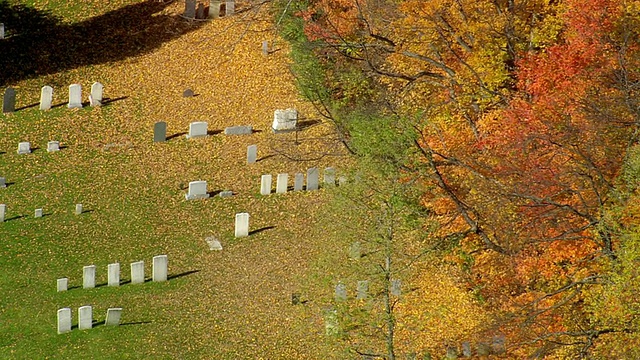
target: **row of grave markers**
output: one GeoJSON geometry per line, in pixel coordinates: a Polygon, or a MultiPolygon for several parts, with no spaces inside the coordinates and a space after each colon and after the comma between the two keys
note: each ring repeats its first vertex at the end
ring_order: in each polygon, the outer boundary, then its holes
{"type": "MultiPolygon", "coordinates": [[[[307,182],[306,189],[307,191],[318,190],[319,186],[319,172],[317,168],[311,168],[307,170],[307,182]]],[[[260,191],[261,195],[267,195],[271,194],[272,186],[272,174],[261,175],[261,184],[260,191]]],[[[288,173],[282,173],[277,175],[276,189],[276,193],[286,193],[288,190],[288,173]]],[[[325,185],[336,186],[335,168],[329,167],[324,170],[323,178],[325,185]]],[[[293,191],[299,191],[303,190],[304,174],[300,173],[295,173],[293,191]]],[[[342,176],[338,179],[339,184],[342,185],[346,182],[346,177],[342,176]]]]}
{"type": "MultiPolygon", "coordinates": [[[[365,299],[368,297],[369,281],[367,280],[357,281],[356,294],[356,299],[365,299]]],[[[335,294],[334,296],[336,301],[343,301],[347,300],[347,286],[340,281],[335,288],[335,294]]],[[[401,280],[397,279],[392,279],[390,282],[390,288],[389,290],[392,295],[397,296],[401,296],[401,280]]]]}
{"type": "MultiPolygon", "coordinates": [[[[67,106],[69,108],[82,108],[82,86],[79,84],[73,84],[69,86],[69,98],[67,106]]],[[[16,99],[16,90],[9,86],[5,91],[3,98],[3,105],[2,109],[3,113],[10,113],[15,111],[16,99]]],[[[39,110],[47,110],[51,109],[53,100],[53,88],[50,86],[42,86],[41,91],[39,110]]],[[[90,106],[101,106],[103,99],[103,92],[104,88],[102,84],[98,82],[94,82],[91,87],[91,93],[89,97],[90,106]]]]}
{"type": "MultiPolygon", "coordinates": [[[[163,282],[168,280],[168,259],[167,255],[159,255],[153,257],[153,270],[152,281],[157,282],[163,282]]],[[[144,261],[139,261],[130,263],[131,275],[131,284],[145,283],[144,261]]],[[[94,265],[83,266],[83,288],[88,289],[95,288],[96,266],[94,265]]],[[[107,269],[108,275],[108,279],[107,286],[116,287],[120,285],[120,263],[113,263],[108,265],[107,269]]],[[[57,292],[67,291],[68,287],[68,278],[57,279],[57,292]]]]}
{"type": "MultiPolygon", "coordinates": [[[[5,204],[0,204],[0,222],[4,222],[5,220],[6,215],[7,211],[7,205],[5,204]]],[[[83,205],[81,204],[76,204],[75,207],[75,214],[78,215],[82,214],[83,210],[83,205]]],[[[44,215],[42,207],[37,209],[35,209],[35,213],[34,217],[39,218],[43,217],[44,215]]],[[[4,177],[0,177],[0,187],[6,187],[6,180],[4,177]]]]}
{"type": "MultiPolygon", "coordinates": [[[[72,313],[71,308],[62,308],[57,311],[57,333],[60,334],[70,332],[72,328],[72,313]]],[[[78,307],[78,330],[85,330],[93,328],[93,308],[89,305],[78,307]]],[[[107,326],[119,326],[122,312],[122,308],[108,308],[106,313],[105,324],[107,326]]]]}
{"type": "MultiPolygon", "coordinates": [[[[231,0],[224,1],[226,2],[212,0],[209,5],[208,16],[210,18],[219,18],[221,11],[221,6],[224,2],[225,5],[225,16],[232,16],[235,12],[235,1],[231,0]]],[[[196,0],[185,0],[185,6],[184,17],[191,19],[205,19],[205,5],[202,3],[198,3],[196,7],[196,0]]]]}
{"type": "MultiPolygon", "coordinates": [[[[31,146],[31,142],[19,142],[17,152],[19,154],[28,154],[32,152],[31,146]]],[[[58,141],[48,141],[47,144],[47,152],[55,152],[60,151],[60,142],[58,141]]]]}

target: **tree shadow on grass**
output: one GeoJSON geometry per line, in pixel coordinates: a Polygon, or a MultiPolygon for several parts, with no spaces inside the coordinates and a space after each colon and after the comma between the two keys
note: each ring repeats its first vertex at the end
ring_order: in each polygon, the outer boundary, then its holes
{"type": "Polygon", "coordinates": [[[22,4],[11,4],[5,1],[0,1],[0,18],[6,27],[6,38],[0,41],[0,86],[28,78],[55,73],[84,66],[114,62],[153,51],[166,42],[179,37],[202,26],[206,22],[190,22],[177,15],[170,15],[161,13],[171,2],[160,2],[153,0],[149,0],[123,7],[78,23],[67,24],[50,12],[36,9],[22,4]]]}

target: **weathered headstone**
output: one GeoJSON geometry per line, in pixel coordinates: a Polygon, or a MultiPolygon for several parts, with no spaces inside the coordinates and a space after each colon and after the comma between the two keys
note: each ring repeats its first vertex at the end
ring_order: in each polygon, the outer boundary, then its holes
{"type": "Polygon", "coordinates": [[[304,182],[304,174],[300,173],[296,173],[294,179],[294,191],[299,191],[303,190],[304,182]]]}
{"type": "Polygon", "coordinates": [[[271,192],[272,176],[271,174],[261,175],[261,189],[260,191],[261,195],[269,195],[271,192]]]}
{"type": "Polygon", "coordinates": [[[359,299],[366,299],[368,295],[367,296],[368,291],[369,281],[365,280],[361,281],[357,281],[357,293],[356,298],[359,299]]]}
{"type": "Polygon", "coordinates": [[[113,264],[108,264],[108,286],[115,287],[116,287],[120,285],[120,264],[118,263],[111,263],[113,264]]]}
{"type": "Polygon", "coordinates": [[[153,257],[153,276],[152,278],[154,282],[162,282],[167,281],[168,275],[168,259],[167,255],[159,255],[153,257]]]}
{"type": "Polygon", "coordinates": [[[338,182],[339,186],[342,186],[347,183],[347,177],[342,175],[338,177],[338,182]]]}
{"type": "Polygon", "coordinates": [[[205,238],[205,242],[209,245],[210,250],[214,250],[219,251],[223,249],[221,243],[216,239],[217,238],[212,236],[210,237],[205,238]]]}
{"type": "Polygon", "coordinates": [[[144,274],[144,261],[137,261],[139,262],[135,262],[131,263],[131,283],[134,284],[144,283],[145,279],[144,274]]]}
{"type": "Polygon", "coordinates": [[[478,343],[477,344],[477,355],[482,356],[490,355],[491,351],[491,349],[490,345],[484,342],[480,342],[478,343]]]}
{"type": "Polygon", "coordinates": [[[47,152],[55,152],[60,150],[60,142],[58,141],[49,141],[47,144],[47,152]]]}
{"type": "Polygon", "coordinates": [[[51,108],[53,99],[53,88],[50,86],[43,86],[41,89],[40,105],[39,108],[41,110],[48,110],[51,108]]]}
{"type": "Polygon", "coordinates": [[[251,145],[247,147],[247,163],[250,164],[256,163],[257,159],[257,145],[251,145]]]}
{"type": "Polygon", "coordinates": [[[204,8],[205,8],[203,3],[199,3],[197,6],[196,13],[196,19],[204,19],[204,8]]]}
{"type": "Polygon", "coordinates": [[[102,105],[103,97],[103,92],[104,86],[100,83],[95,81],[92,85],[91,89],[90,100],[90,106],[100,106],[102,105]]]}
{"type": "Polygon", "coordinates": [[[92,306],[88,305],[86,306],[79,307],[78,312],[78,326],[79,330],[91,329],[92,327],[92,320],[93,322],[92,313],[92,306]]]}
{"type": "Polygon", "coordinates": [[[75,214],[78,215],[82,214],[83,210],[83,205],[81,204],[76,204],[75,209],[75,214]]]}
{"type": "Polygon", "coordinates": [[[5,25],[2,23],[0,23],[0,39],[4,39],[5,35],[5,25]]]}
{"type": "Polygon", "coordinates": [[[340,331],[338,317],[338,313],[336,309],[332,308],[325,310],[325,332],[326,336],[335,336],[339,335],[340,331]]]}
{"type": "Polygon", "coordinates": [[[188,138],[206,137],[207,135],[207,131],[208,123],[206,122],[192,122],[189,126],[189,133],[185,136],[188,138]]]}
{"type": "Polygon", "coordinates": [[[107,310],[105,322],[105,326],[116,326],[120,325],[120,321],[122,312],[122,308],[108,308],[107,310]]]}
{"type": "Polygon", "coordinates": [[[505,347],[506,340],[504,335],[497,335],[493,337],[493,340],[491,345],[492,351],[495,354],[502,354],[506,352],[506,345],[505,347]]]}
{"type": "Polygon", "coordinates": [[[471,357],[472,355],[471,345],[470,342],[466,341],[462,343],[462,352],[463,356],[467,357],[471,357]]]}
{"type": "Polygon", "coordinates": [[[247,213],[238,213],[237,215],[236,213],[235,224],[235,236],[236,238],[249,236],[248,235],[249,231],[249,214],[247,213]]]}
{"type": "Polygon", "coordinates": [[[57,279],[57,292],[67,291],[68,287],[68,278],[59,278],[61,279],[57,279]]]}
{"type": "Polygon", "coordinates": [[[195,95],[194,91],[192,89],[188,88],[186,89],[185,89],[182,96],[185,97],[194,97],[195,95]]]}
{"type": "Polygon", "coordinates": [[[18,144],[18,148],[17,153],[20,154],[26,154],[31,153],[30,142],[21,142],[18,144]]]}
{"type": "Polygon", "coordinates": [[[37,208],[39,209],[35,209],[35,213],[34,216],[35,218],[39,218],[43,217],[43,209],[41,208],[37,208]]]}
{"type": "Polygon", "coordinates": [[[283,174],[278,174],[277,178],[276,189],[276,193],[285,193],[287,192],[288,180],[288,174],[286,173],[281,173],[283,174]]]}
{"type": "Polygon", "coordinates": [[[269,53],[269,49],[268,42],[269,41],[265,40],[262,43],[262,51],[263,55],[267,56],[269,53]]]}
{"type": "Polygon", "coordinates": [[[15,111],[16,97],[16,91],[13,87],[8,87],[5,91],[3,98],[3,113],[10,113],[15,111]]]}
{"type": "Polygon", "coordinates": [[[457,348],[453,346],[448,346],[447,349],[445,357],[446,360],[453,360],[457,359],[457,348]]]}
{"type": "Polygon", "coordinates": [[[335,288],[335,300],[338,301],[345,301],[347,298],[347,290],[346,285],[342,283],[338,283],[335,288]]]}
{"type": "Polygon", "coordinates": [[[401,294],[401,280],[397,279],[392,279],[391,282],[391,287],[390,291],[392,295],[396,296],[400,296],[401,294]]]}
{"type": "Polygon", "coordinates": [[[95,286],[95,282],[96,266],[94,265],[90,265],[88,266],[84,266],[83,269],[83,288],[85,289],[94,288],[95,286]]]}
{"type": "Polygon", "coordinates": [[[4,177],[0,177],[0,188],[5,188],[7,187],[6,182],[6,178],[4,177]]]}
{"type": "Polygon", "coordinates": [[[361,243],[357,241],[353,243],[352,243],[349,250],[349,257],[352,259],[357,260],[361,258],[361,243]]]}
{"type": "Polygon", "coordinates": [[[220,1],[212,0],[210,4],[208,15],[209,18],[213,18],[215,19],[220,17],[220,7],[221,3],[220,1]]]}
{"type": "Polygon", "coordinates": [[[291,131],[296,129],[298,116],[297,110],[293,109],[287,109],[283,110],[274,110],[274,118],[272,128],[274,132],[283,131],[291,131]]]}
{"type": "Polygon", "coordinates": [[[234,126],[225,128],[224,133],[226,135],[237,135],[252,134],[253,130],[252,126],[248,125],[250,126],[234,126]]]}
{"type": "Polygon", "coordinates": [[[5,221],[6,209],[6,204],[0,204],[0,222],[4,222],[5,221]]]}
{"type": "Polygon", "coordinates": [[[311,168],[307,170],[307,183],[306,190],[308,191],[313,190],[317,190],[319,186],[319,172],[317,168],[311,168]]]}
{"type": "Polygon", "coordinates": [[[72,317],[70,308],[62,308],[57,310],[57,333],[62,334],[71,331],[72,323],[72,317]]]}
{"type": "Polygon", "coordinates": [[[191,19],[194,19],[196,14],[196,0],[186,0],[185,3],[185,8],[184,17],[191,19]]]}
{"type": "Polygon", "coordinates": [[[331,186],[335,186],[335,169],[331,167],[327,167],[324,171],[324,184],[327,185],[331,186]]]}
{"type": "Polygon", "coordinates": [[[156,122],[154,125],[154,137],[153,141],[156,142],[165,142],[166,140],[167,123],[165,122],[156,122]]]}
{"type": "Polygon", "coordinates": [[[189,183],[188,193],[185,194],[186,200],[201,199],[206,199],[211,196],[207,193],[207,181],[193,181],[189,183]]]}
{"type": "Polygon", "coordinates": [[[69,97],[68,108],[81,108],[83,107],[82,102],[82,89],[80,84],[73,84],[69,86],[69,97]]]}
{"type": "Polygon", "coordinates": [[[226,1],[226,8],[225,6],[226,11],[225,16],[229,16],[234,14],[235,12],[235,1],[232,0],[228,1],[230,0],[226,1]]]}

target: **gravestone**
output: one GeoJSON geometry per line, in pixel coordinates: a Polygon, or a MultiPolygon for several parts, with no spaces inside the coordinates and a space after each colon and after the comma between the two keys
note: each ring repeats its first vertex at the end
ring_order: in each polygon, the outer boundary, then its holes
{"type": "Polygon", "coordinates": [[[154,282],[162,282],[167,281],[168,275],[168,259],[167,255],[159,255],[153,257],[153,278],[152,278],[154,282]]]}
{"type": "Polygon", "coordinates": [[[225,16],[229,16],[234,14],[235,12],[235,1],[231,0],[233,1],[226,1],[226,5],[225,10],[226,8],[225,16]]]}
{"type": "Polygon", "coordinates": [[[133,284],[137,284],[144,283],[145,279],[144,274],[144,261],[137,261],[139,262],[134,262],[130,264],[131,270],[131,283],[133,284]]]}
{"type": "Polygon", "coordinates": [[[186,200],[202,199],[206,199],[211,196],[207,193],[207,181],[193,181],[189,183],[188,193],[185,194],[186,200]]]}
{"type": "Polygon", "coordinates": [[[506,352],[506,348],[505,343],[506,345],[506,340],[504,335],[497,335],[493,337],[493,340],[491,346],[492,352],[495,354],[502,354],[506,352]]]}
{"type": "Polygon", "coordinates": [[[88,266],[84,266],[83,269],[83,288],[85,289],[94,288],[95,286],[95,280],[96,266],[94,265],[90,265],[88,266]]]}
{"type": "Polygon", "coordinates": [[[98,82],[94,82],[92,85],[91,89],[90,100],[90,106],[100,106],[102,105],[103,97],[103,90],[104,88],[102,84],[98,82]]]}
{"type": "Polygon", "coordinates": [[[73,84],[69,86],[69,97],[68,108],[81,108],[83,107],[82,102],[82,89],[80,84],[73,84]]]}
{"type": "Polygon", "coordinates": [[[6,182],[6,178],[4,177],[0,177],[0,188],[5,188],[7,187],[6,182]]]}
{"type": "Polygon", "coordinates": [[[213,18],[215,19],[220,17],[220,8],[221,2],[219,1],[212,0],[210,3],[210,5],[208,15],[209,18],[213,18]]]}
{"type": "Polygon", "coordinates": [[[479,342],[477,345],[477,355],[482,356],[490,355],[491,351],[491,346],[490,348],[489,344],[483,342],[479,342]]]}
{"type": "Polygon", "coordinates": [[[303,190],[304,182],[304,174],[300,173],[296,173],[294,179],[294,191],[299,191],[303,190]]]}
{"type": "Polygon", "coordinates": [[[15,111],[16,97],[16,91],[13,87],[8,87],[5,91],[3,99],[3,113],[11,113],[15,111]]]}
{"type": "Polygon", "coordinates": [[[349,257],[352,259],[357,260],[361,258],[361,243],[357,241],[351,244],[349,251],[349,257]]]}
{"type": "Polygon", "coordinates": [[[400,296],[401,294],[401,280],[397,279],[392,279],[391,282],[391,289],[390,291],[392,295],[396,296],[400,296]]]}
{"type": "Polygon", "coordinates": [[[338,182],[339,186],[342,186],[347,183],[347,177],[345,176],[339,176],[338,178],[338,182]]]}
{"type": "Polygon", "coordinates": [[[57,292],[67,291],[68,287],[68,278],[59,278],[61,279],[57,279],[57,292]]]}
{"type": "Polygon", "coordinates": [[[262,51],[263,55],[267,56],[269,52],[268,40],[264,40],[262,43],[262,51]]]}
{"type": "Polygon", "coordinates": [[[223,249],[221,243],[214,237],[213,236],[205,238],[205,242],[209,245],[210,250],[214,250],[219,251],[223,249]]]}
{"type": "Polygon", "coordinates": [[[235,226],[235,236],[236,238],[249,236],[248,235],[249,231],[249,214],[247,213],[238,213],[237,215],[236,213],[235,226]]]}
{"type": "Polygon", "coordinates": [[[288,176],[287,172],[282,174],[278,174],[277,178],[276,189],[276,193],[285,193],[287,192],[288,180],[288,176]]]}
{"type": "Polygon", "coordinates": [[[192,122],[189,126],[189,133],[185,136],[188,138],[206,137],[207,135],[207,131],[208,123],[206,122],[192,122]]]}
{"type": "Polygon", "coordinates": [[[18,146],[18,154],[26,154],[31,153],[30,144],[29,142],[20,142],[18,146]]]}
{"type": "Polygon", "coordinates": [[[369,281],[365,280],[363,281],[358,281],[357,284],[357,293],[356,298],[359,299],[366,299],[368,295],[367,295],[369,283],[369,281]]]}
{"type": "Polygon", "coordinates": [[[203,3],[199,3],[197,6],[196,15],[196,19],[204,19],[204,8],[205,8],[203,3]]]}
{"type": "Polygon", "coordinates": [[[326,336],[335,336],[339,335],[340,331],[338,317],[338,313],[336,309],[332,308],[325,310],[325,332],[326,336]]]}
{"type": "Polygon", "coordinates": [[[233,191],[229,190],[224,190],[219,193],[219,197],[224,198],[228,197],[232,197],[233,195],[233,191]]]}
{"type": "Polygon", "coordinates": [[[122,312],[122,308],[108,308],[107,310],[105,322],[105,326],[116,326],[120,325],[121,314],[122,312]]]}
{"type": "Polygon", "coordinates": [[[196,14],[196,0],[186,0],[185,3],[185,8],[184,17],[191,19],[194,19],[196,14]]]}
{"type": "Polygon", "coordinates": [[[224,133],[226,135],[237,135],[252,134],[253,132],[252,126],[248,125],[250,126],[234,126],[225,128],[224,133]]]}
{"type": "Polygon", "coordinates": [[[81,204],[76,204],[75,209],[75,214],[78,215],[82,214],[83,210],[83,205],[81,204]]]}
{"type": "Polygon", "coordinates": [[[452,360],[457,359],[457,348],[453,346],[448,346],[447,349],[445,357],[446,360],[452,360]]]}
{"type": "Polygon", "coordinates": [[[257,159],[257,145],[251,145],[247,147],[247,164],[251,164],[256,163],[257,159]]]}
{"type": "Polygon", "coordinates": [[[272,175],[271,174],[261,175],[261,189],[260,191],[261,195],[269,195],[271,192],[272,175]]]}
{"type": "Polygon", "coordinates": [[[274,110],[274,119],[272,124],[272,128],[274,132],[285,131],[291,131],[296,129],[298,115],[297,110],[289,108],[284,110],[274,110]]]}
{"type": "Polygon", "coordinates": [[[43,209],[41,208],[37,208],[39,209],[35,209],[35,213],[34,216],[35,218],[39,218],[43,217],[43,209]]]}
{"type": "Polygon", "coordinates": [[[5,35],[5,25],[2,23],[0,23],[0,39],[4,39],[5,35]]]}
{"type": "Polygon", "coordinates": [[[41,89],[40,105],[39,108],[41,110],[48,110],[50,109],[52,105],[53,95],[53,88],[50,86],[43,86],[41,89]]]}
{"type": "Polygon", "coordinates": [[[71,331],[72,323],[72,317],[70,308],[62,308],[57,310],[57,333],[62,334],[71,331]]]}
{"type": "Polygon", "coordinates": [[[472,355],[471,344],[467,341],[466,341],[462,343],[462,352],[463,356],[467,357],[471,357],[472,355]]]}
{"type": "Polygon", "coordinates": [[[188,89],[185,89],[182,95],[184,97],[194,97],[195,95],[194,91],[192,89],[186,88],[188,89]]]}
{"type": "Polygon", "coordinates": [[[324,181],[325,185],[334,186],[335,186],[335,169],[331,167],[326,167],[328,168],[325,168],[323,176],[324,176],[324,181]]]}
{"type": "Polygon", "coordinates": [[[6,208],[6,204],[0,204],[0,222],[4,222],[5,220],[6,208]]]}
{"type": "Polygon", "coordinates": [[[347,290],[346,285],[342,283],[338,283],[335,288],[335,300],[338,301],[345,301],[347,298],[347,290]]]}
{"type": "Polygon", "coordinates": [[[319,184],[319,172],[317,168],[311,168],[307,170],[307,184],[306,189],[307,191],[314,190],[318,190],[319,184]]]}
{"type": "Polygon", "coordinates": [[[113,264],[108,264],[108,286],[115,287],[119,286],[120,284],[120,264],[118,263],[111,263],[113,264]]]}
{"type": "Polygon", "coordinates": [[[78,326],[79,330],[91,329],[92,327],[92,306],[89,305],[85,306],[79,307],[78,312],[78,326]]]}
{"type": "Polygon", "coordinates": [[[60,142],[58,141],[49,141],[47,144],[47,152],[55,152],[60,150],[60,142]]]}
{"type": "Polygon", "coordinates": [[[154,125],[154,136],[153,141],[156,142],[165,142],[166,140],[167,123],[165,122],[156,122],[154,125]]]}

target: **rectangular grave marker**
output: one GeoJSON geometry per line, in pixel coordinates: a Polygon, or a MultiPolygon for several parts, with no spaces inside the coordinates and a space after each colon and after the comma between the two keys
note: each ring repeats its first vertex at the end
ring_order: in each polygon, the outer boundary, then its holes
{"type": "Polygon", "coordinates": [[[307,185],[306,189],[307,191],[314,190],[318,190],[319,184],[319,172],[317,168],[311,168],[307,170],[307,185]]]}
{"type": "Polygon", "coordinates": [[[105,322],[105,326],[116,326],[120,325],[120,321],[122,312],[122,308],[108,308],[107,310],[105,322]]]}
{"type": "Polygon", "coordinates": [[[462,353],[464,357],[471,357],[472,355],[471,345],[470,342],[466,341],[462,343],[462,353]]]}
{"type": "Polygon", "coordinates": [[[18,148],[17,153],[20,154],[26,154],[31,153],[30,144],[30,142],[21,142],[18,144],[18,148]]]}
{"type": "Polygon", "coordinates": [[[5,35],[5,25],[2,23],[0,23],[0,39],[4,39],[5,35]]]}
{"type": "Polygon", "coordinates": [[[108,286],[116,287],[120,285],[120,264],[118,263],[111,263],[113,264],[108,264],[108,286]]]}
{"type": "Polygon", "coordinates": [[[156,142],[165,142],[166,140],[167,123],[165,122],[156,122],[154,125],[154,136],[153,141],[156,142]]]}
{"type": "Polygon", "coordinates": [[[207,181],[193,181],[189,183],[188,193],[185,194],[186,200],[202,199],[206,199],[211,196],[207,193],[207,181]]]}
{"type": "Polygon", "coordinates": [[[57,333],[62,334],[71,331],[72,324],[71,312],[71,308],[62,308],[57,310],[57,333]]]}
{"type": "Polygon", "coordinates": [[[196,15],[196,19],[204,19],[204,5],[203,3],[199,3],[197,6],[196,15]]]}
{"type": "Polygon", "coordinates": [[[359,299],[366,299],[368,295],[367,295],[369,283],[369,281],[365,280],[361,281],[357,281],[357,294],[356,298],[359,299]]]}
{"type": "Polygon", "coordinates": [[[340,330],[337,309],[329,309],[325,311],[325,332],[326,336],[337,336],[340,334],[340,330]]]}
{"type": "Polygon", "coordinates": [[[272,124],[272,128],[274,132],[285,131],[292,131],[296,129],[298,116],[297,110],[289,108],[291,109],[279,110],[274,110],[274,119],[272,124]]]}
{"type": "Polygon", "coordinates": [[[82,102],[82,89],[80,84],[73,84],[69,86],[69,97],[68,108],[81,108],[83,107],[82,102]]]}
{"type": "Polygon", "coordinates": [[[247,164],[251,164],[256,163],[257,159],[257,145],[251,145],[247,147],[247,164]]]}
{"type": "Polygon", "coordinates": [[[361,258],[361,243],[357,241],[351,244],[349,251],[349,257],[352,259],[357,260],[361,258]]]}
{"type": "Polygon", "coordinates": [[[78,215],[82,214],[83,210],[83,205],[81,204],[76,204],[75,209],[75,214],[78,215]]]}
{"type": "Polygon", "coordinates": [[[41,208],[37,209],[35,209],[35,213],[34,216],[35,218],[39,218],[43,217],[43,209],[41,208]]]}
{"type": "Polygon", "coordinates": [[[222,191],[219,193],[219,197],[224,198],[228,197],[232,197],[233,195],[233,191],[229,190],[224,190],[226,191],[222,191]]]}
{"type": "Polygon", "coordinates": [[[237,215],[236,213],[235,226],[235,236],[236,238],[249,236],[248,235],[249,231],[249,214],[247,213],[238,213],[237,215]]]}
{"type": "Polygon", "coordinates": [[[194,19],[196,14],[196,0],[186,0],[185,3],[185,10],[184,15],[185,17],[190,19],[194,19]]]}
{"type": "Polygon", "coordinates": [[[209,18],[213,18],[215,19],[220,17],[220,8],[221,2],[219,1],[211,1],[210,4],[208,16],[209,18]]]}
{"type": "Polygon", "coordinates": [[[288,180],[288,176],[287,172],[282,174],[278,174],[277,178],[276,189],[276,193],[285,193],[287,192],[288,180]]]}
{"type": "Polygon", "coordinates": [[[250,126],[234,126],[225,128],[224,133],[226,135],[239,135],[252,134],[253,130],[252,126],[248,125],[250,126]]]}
{"type": "Polygon", "coordinates": [[[225,16],[227,16],[234,15],[235,11],[235,2],[233,1],[226,1],[226,5],[225,10],[226,8],[225,16]]]}
{"type": "Polygon", "coordinates": [[[57,279],[57,292],[67,291],[68,287],[68,278],[59,278],[61,279],[57,279]]]}
{"type": "Polygon", "coordinates": [[[261,189],[260,191],[261,195],[269,195],[271,192],[272,175],[271,174],[261,175],[261,189]]]}
{"type": "Polygon", "coordinates": [[[300,173],[296,173],[294,179],[294,191],[299,191],[303,190],[304,182],[304,174],[300,173]]]}
{"type": "Polygon", "coordinates": [[[96,266],[94,265],[90,265],[88,266],[84,266],[83,269],[83,288],[85,289],[94,288],[95,286],[95,282],[96,266]]]}
{"type": "Polygon", "coordinates": [[[7,87],[4,94],[3,99],[3,113],[11,113],[15,111],[16,97],[16,91],[15,89],[11,87],[7,87]]]}
{"type": "Polygon", "coordinates": [[[338,301],[345,301],[347,298],[347,290],[346,285],[342,283],[338,283],[335,288],[335,300],[338,301]]]}
{"type": "Polygon", "coordinates": [[[0,188],[5,188],[7,187],[6,182],[6,178],[4,177],[0,177],[0,188]]]}
{"type": "Polygon", "coordinates": [[[104,87],[101,83],[97,82],[92,83],[90,98],[90,106],[94,107],[95,106],[100,106],[102,105],[103,97],[103,91],[104,87]]]}
{"type": "Polygon", "coordinates": [[[269,52],[268,40],[264,40],[262,43],[262,51],[263,55],[267,56],[269,52]]]}
{"type": "Polygon", "coordinates": [[[335,186],[335,169],[331,167],[327,167],[324,171],[324,181],[325,185],[334,186],[335,186]]]}
{"type": "Polygon", "coordinates": [[[131,283],[133,284],[137,284],[144,283],[145,279],[144,272],[144,261],[137,261],[139,262],[135,262],[131,263],[131,283]]]}
{"type": "Polygon", "coordinates": [[[50,109],[52,105],[53,95],[53,88],[50,86],[43,86],[41,89],[41,93],[39,109],[42,110],[48,110],[50,109]]]}
{"type": "Polygon", "coordinates": [[[167,281],[168,275],[168,259],[167,255],[159,255],[153,257],[153,282],[162,282],[167,281]]]}
{"type": "Polygon", "coordinates": [[[400,296],[401,294],[401,280],[397,279],[392,279],[391,282],[391,289],[390,291],[392,295],[396,296],[400,296]]]}
{"type": "Polygon", "coordinates": [[[4,222],[5,221],[6,209],[6,204],[0,204],[0,222],[4,222]]]}
{"type": "Polygon", "coordinates": [[[208,123],[206,122],[192,122],[189,126],[189,132],[186,137],[188,138],[192,138],[205,137],[208,135],[207,132],[208,123]]]}
{"type": "Polygon", "coordinates": [[[49,141],[47,144],[47,152],[55,152],[60,150],[60,142],[58,141],[49,141]]]}
{"type": "Polygon", "coordinates": [[[93,328],[92,327],[92,306],[88,305],[86,306],[79,307],[78,312],[78,316],[79,320],[78,325],[79,330],[84,330],[93,328]]]}

